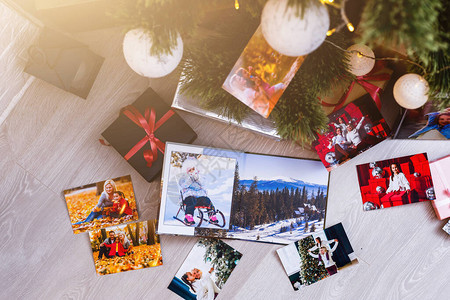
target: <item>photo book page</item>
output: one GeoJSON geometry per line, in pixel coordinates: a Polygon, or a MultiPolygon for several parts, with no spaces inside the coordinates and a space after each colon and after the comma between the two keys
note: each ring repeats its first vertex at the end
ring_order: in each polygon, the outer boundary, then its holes
{"type": "Polygon", "coordinates": [[[315,232],[306,237],[277,250],[280,259],[294,290],[299,290],[301,287],[313,284],[328,277],[336,274],[345,268],[353,264],[357,264],[358,261],[341,222],[324,230],[315,232]]]}
{"type": "Polygon", "coordinates": [[[323,228],[326,209],[327,191],[329,174],[318,160],[303,159],[246,153],[238,151],[211,148],[171,143],[167,143],[163,171],[160,216],[158,234],[169,234],[229,238],[274,243],[287,244],[313,232],[323,228]]]}

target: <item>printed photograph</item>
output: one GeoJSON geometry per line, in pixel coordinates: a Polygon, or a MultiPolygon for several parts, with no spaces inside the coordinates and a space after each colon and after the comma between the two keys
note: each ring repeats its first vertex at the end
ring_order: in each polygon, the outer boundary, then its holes
{"type": "Polygon", "coordinates": [[[450,235],[450,219],[444,226],[442,229],[448,234],[450,235]]]}
{"type": "Polygon", "coordinates": [[[166,152],[166,155],[170,155],[170,163],[164,167],[169,169],[163,172],[168,172],[167,181],[167,190],[163,196],[165,204],[164,215],[164,224],[185,227],[197,227],[223,229],[228,229],[230,225],[230,219],[233,189],[234,176],[236,164],[236,160],[231,158],[176,151],[166,152]]]}
{"type": "Polygon", "coordinates": [[[391,133],[390,129],[376,106],[375,102],[364,97],[347,105],[343,108],[334,113],[329,115],[328,130],[322,132],[317,134],[317,138],[312,144],[312,148],[317,152],[325,167],[330,171],[343,163],[382,141],[391,133]]]}
{"type": "Polygon", "coordinates": [[[432,200],[432,205],[439,220],[450,218],[450,178],[449,174],[450,166],[450,154],[448,156],[441,158],[430,163],[430,167],[431,173],[433,180],[433,186],[436,200],[432,200]]]}
{"type": "Polygon", "coordinates": [[[243,51],[241,55],[223,84],[222,88],[228,92],[262,116],[267,118],[303,62],[306,56],[294,57],[285,56],[272,49],[263,37],[261,27],[259,27],[243,51]]]}
{"type": "Polygon", "coordinates": [[[220,292],[224,285],[239,262],[243,255],[229,245],[218,239],[206,239],[202,238],[196,243],[191,251],[171,282],[168,288],[184,299],[195,300],[193,299],[211,300],[215,299],[220,292]]]}
{"type": "Polygon", "coordinates": [[[136,207],[135,196],[130,175],[115,178],[79,187],[68,189],[63,191],[67,205],[73,230],[75,234],[83,232],[107,227],[133,221],[138,219],[138,215],[136,207]]]}
{"type": "Polygon", "coordinates": [[[331,227],[308,236],[302,239],[277,250],[277,252],[288,276],[294,290],[298,290],[303,286],[310,285],[335,274],[347,267],[358,262],[341,222],[331,227]]]}
{"type": "Polygon", "coordinates": [[[231,218],[232,225],[227,233],[226,237],[230,238],[287,244],[313,232],[321,230],[324,223],[327,195],[328,173],[321,165],[321,161],[253,154],[245,154],[245,161],[243,166],[238,163],[236,170],[231,218]]]}
{"type": "Polygon", "coordinates": [[[156,234],[157,230],[157,220],[150,220],[142,222],[134,223],[106,228],[89,232],[91,244],[96,271],[98,275],[103,275],[158,266],[163,264],[159,236],[156,234]]]}
{"type": "Polygon", "coordinates": [[[436,199],[428,158],[426,153],[395,158],[363,164],[357,166],[357,172],[364,210],[366,211],[419,202],[432,200],[436,199]]]}
{"type": "Polygon", "coordinates": [[[441,140],[450,139],[450,107],[440,110],[435,106],[433,102],[427,102],[423,107],[416,109],[406,111],[406,115],[399,127],[395,137],[397,139],[414,139],[437,140],[441,140]]]}

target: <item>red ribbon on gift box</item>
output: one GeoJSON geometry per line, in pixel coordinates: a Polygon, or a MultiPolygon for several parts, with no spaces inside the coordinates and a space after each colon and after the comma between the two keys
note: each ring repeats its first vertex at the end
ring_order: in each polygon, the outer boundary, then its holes
{"type": "Polygon", "coordinates": [[[121,112],[125,115],[138,126],[144,129],[146,136],[137,143],[124,157],[127,161],[134,155],[148,142],[150,143],[151,150],[144,150],[143,156],[147,163],[147,167],[151,167],[153,163],[157,158],[157,154],[158,150],[163,154],[165,149],[165,144],[158,139],[155,135],[154,132],[163,124],[174,114],[174,110],[170,110],[162,117],[156,122],[156,114],[154,108],[147,107],[145,110],[144,116],[134,107],[130,105],[123,108],[121,112]]]}
{"type": "Polygon", "coordinates": [[[379,93],[383,89],[369,82],[370,81],[385,81],[390,78],[390,74],[388,73],[375,74],[383,69],[386,65],[386,61],[377,61],[374,67],[371,72],[365,75],[356,77],[356,78],[351,84],[349,88],[335,105],[321,100],[321,104],[326,107],[335,107],[332,112],[335,112],[344,106],[345,102],[352,90],[355,84],[356,83],[360,84],[370,95],[375,102],[379,110],[381,107],[381,102],[380,98],[379,93]]]}

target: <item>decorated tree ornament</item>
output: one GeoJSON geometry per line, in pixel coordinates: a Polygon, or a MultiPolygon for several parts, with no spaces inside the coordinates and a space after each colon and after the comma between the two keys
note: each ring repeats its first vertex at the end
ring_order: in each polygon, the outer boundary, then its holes
{"type": "Polygon", "coordinates": [[[373,68],[375,64],[375,56],[373,51],[368,47],[364,45],[360,44],[355,44],[346,49],[351,53],[348,54],[349,60],[349,70],[353,75],[358,76],[362,76],[368,74],[373,68]]]}
{"type": "Polygon", "coordinates": [[[172,54],[151,55],[150,50],[152,46],[152,41],[149,35],[141,28],[128,31],[125,35],[123,42],[123,52],[127,63],[131,69],[140,75],[151,78],[157,78],[165,76],[172,72],[180,62],[183,55],[183,43],[179,34],[178,34],[176,46],[171,50],[172,54]]]}
{"type": "Polygon", "coordinates": [[[310,5],[303,7],[301,13],[296,5],[288,5],[289,0],[269,0],[264,7],[261,18],[261,24],[263,36],[272,48],[284,55],[297,57],[311,53],[321,45],[325,39],[330,23],[330,19],[327,8],[323,4],[310,2],[310,5]]]}
{"type": "Polygon", "coordinates": [[[428,99],[428,95],[429,87],[427,81],[421,76],[417,74],[410,73],[402,76],[398,79],[394,85],[393,92],[394,97],[398,104],[403,107],[407,109],[416,109],[420,107],[426,103],[428,99]]]}

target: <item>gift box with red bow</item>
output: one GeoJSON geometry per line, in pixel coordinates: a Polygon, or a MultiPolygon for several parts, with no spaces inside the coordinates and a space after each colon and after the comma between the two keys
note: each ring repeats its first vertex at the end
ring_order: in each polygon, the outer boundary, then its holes
{"type": "Polygon", "coordinates": [[[377,61],[372,71],[365,75],[356,77],[354,81],[345,81],[340,85],[333,89],[330,95],[319,97],[324,112],[328,115],[338,110],[357,99],[368,93],[375,102],[379,110],[381,106],[380,92],[381,93],[387,84],[393,72],[392,70],[386,67],[386,61],[377,61]]]}
{"type": "Polygon", "coordinates": [[[149,182],[155,178],[162,169],[165,144],[166,141],[184,143],[191,143],[196,139],[197,135],[182,118],[178,115],[149,87],[132,105],[125,106],[121,111],[119,116],[101,135],[149,182]]]}

